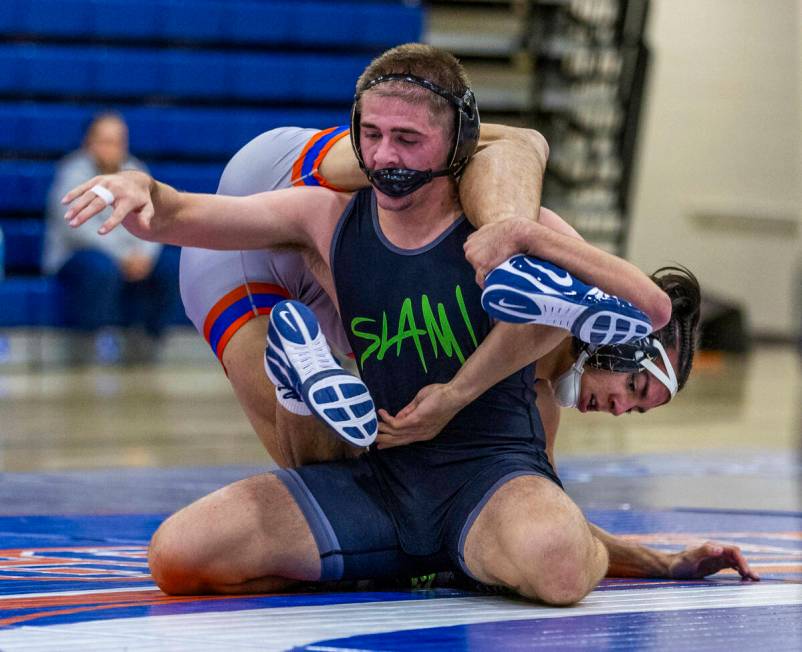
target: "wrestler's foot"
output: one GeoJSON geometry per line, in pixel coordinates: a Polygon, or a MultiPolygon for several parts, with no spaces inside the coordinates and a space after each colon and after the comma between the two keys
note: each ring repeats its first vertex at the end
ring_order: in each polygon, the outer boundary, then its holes
{"type": "Polygon", "coordinates": [[[334,430],[336,434],[351,445],[365,447],[374,442],[378,431],[378,423],[373,402],[367,388],[362,381],[345,371],[334,359],[314,314],[308,307],[296,301],[281,301],[272,308],[268,330],[268,345],[266,353],[266,370],[271,381],[278,387],[291,388],[296,398],[300,397],[312,413],[334,430]]]}
{"type": "Polygon", "coordinates": [[[542,324],[567,329],[581,341],[595,345],[618,344],[640,339],[652,332],[652,326],[649,317],[629,302],[606,293],[575,278],[563,269],[541,259],[523,255],[515,255],[487,275],[482,296],[482,306],[491,317],[504,322],[542,324]]]}

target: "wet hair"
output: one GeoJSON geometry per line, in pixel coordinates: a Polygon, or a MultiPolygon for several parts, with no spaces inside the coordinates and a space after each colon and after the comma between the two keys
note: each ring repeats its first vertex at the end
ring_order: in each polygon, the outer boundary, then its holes
{"type": "MultiPolygon", "coordinates": [[[[408,43],[393,48],[385,52],[370,63],[357,80],[356,89],[357,99],[366,90],[372,81],[381,76],[393,74],[409,74],[426,80],[440,87],[457,97],[462,97],[470,87],[470,82],[464,69],[457,59],[449,53],[429,45],[417,43],[408,43]]],[[[420,87],[401,81],[383,83],[370,89],[370,92],[383,96],[399,97],[414,104],[427,103],[432,115],[436,116],[453,111],[452,105],[444,98],[420,87]]]]}
{"type": "Polygon", "coordinates": [[[667,348],[676,348],[679,354],[676,372],[679,390],[683,388],[690,374],[698,340],[701,299],[701,290],[698,280],[687,268],[680,266],[666,266],[655,271],[650,277],[669,297],[671,301],[672,310],[670,322],[653,335],[667,348]]]}

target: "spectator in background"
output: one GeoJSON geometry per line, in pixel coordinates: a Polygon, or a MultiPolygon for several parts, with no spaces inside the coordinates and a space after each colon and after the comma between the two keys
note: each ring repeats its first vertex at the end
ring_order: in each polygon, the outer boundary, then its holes
{"type": "Polygon", "coordinates": [[[105,112],[94,117],[86,130],[82,148],[67,155],[58,164],[47,202],[47,227],[43,265],[44,272],[57,276],[63,288],[65,324],[78,335],[70,349],[74,362],[115,362],[121,358],[127,362],[150,362],[157,357],[160,338],[175,313],[178,300],[178,249],[140,240],[120,228],[102,237],[95,231],[112,212],[109,207],[94,218],[95,229],[70,229],[62,218],[65,210],[60,200],[69,189],[97,175],[114,173],[123,170],[146,170],[143,163],[128,153],[128,127],[120,114],[105,112]],[[123,327],[125,335],[123,353],[113,333],[114,327],[123,327]]]}

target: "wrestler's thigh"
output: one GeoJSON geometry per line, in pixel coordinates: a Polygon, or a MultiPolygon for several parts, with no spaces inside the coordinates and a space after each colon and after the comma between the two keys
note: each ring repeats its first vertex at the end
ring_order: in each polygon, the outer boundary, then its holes
{"type": "Polygon", "coordinates": [[[320,578],[320,560],[315,540],[302,512],[284,484],[274,474],[264,474],[242,480],[217,490],[175,513],[162,524],[152,538],[149,554],[149,561],[154,578],[164,590],[173,593],[193,593],[205,591],[229,592],[231,588],[268,577],[312,581],[320,578]]]}
{"type": "Polygon", "coordinates": [[[247,322],[236,332],[227,345],[223,355],[223,361],[231,384],[237,398],[260,439],[274,461],[283,468],[294,468],[304,464],[343,459],[355,456],[360,451],[349,446],[326,428],[319,420],[312,416],[296,416],[277,406],[274,386],[269,380],[264,369],[264,355],[268,316],[259,316],[247,322]]]}
{"type": "Polygon", "coordinates": [[[276,438],[276,403],[275,388],[266,375],[263,362],[266,336],[269,317],[264,314],[249,320],[238,329],[227,344],[222,357],[229,381],[239,402],[261,441],[273,459],[280,465],[285,465],[284,455],[276,438]]]}
{"type": "Polygon", "coordinates": [[[543,597],[545,593],[551,594],[556,584],[561,584],[566,576],[582,585],[584,575],[595,573],[597,548],[584,516],[576,505],[558,485],[543,476],[526,475],[512,479],[500,487],[486,503],[468,532],[463,552],[466,567],[471,574],[484,583],[511,587],[530,597],[543,597]]]}

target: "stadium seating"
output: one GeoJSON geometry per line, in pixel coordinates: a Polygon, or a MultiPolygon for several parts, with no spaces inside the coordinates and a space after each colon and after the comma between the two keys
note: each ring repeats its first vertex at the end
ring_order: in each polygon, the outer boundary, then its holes
{"type": "Polygon", "coordinates": [[[61,316],[58,287],[53,279],[39,277],[44,230],[43,211],[56,160],[78,146],[91,116],[109,108],[119,111],[130,125],[131,152],[143,159],[156,176],[184,190],[213,192],[227,158],[260,132],[280,126],[322,127],[347,123],[355,79],[372,56],[397,43],[419,40],[424,16],[419,2],[403,0],[1,0],[0,11],[0,225],[5,237],[6,280],[0,283],[0,327],[58,325],[61,316]]]}
{"type": "MultiPolygon", "coordinates": [[[[183,158],[225,160],[256,134],[272,128],[288,125],[307,127],[317,127],[347,123],[349,117],[347,109],[246,109],[235,111],[219,108],[137,106],[121,107],[120,111],[130,127],[131,149],[138,157],[164,159],[179,159],[183,158]]],[[[39,102],[0,102],[0,122],[4,127],[0,132],[0,148],[21,157],[31,153],[58,156],[79,146],[86,127],[92,116],[104,108],[99,105],[86,105],[54,104],[39,102]]]]}
{"type": "Polygon", "coordinates": [[[303,53],[239,53],[172,49],[158,50],[111,47],[75,47],[47,45],[14,44],[0,47],[0,92],[12,91],[28,97],[80,96],[86,98],[122,99],[246,101],[253,102],[266,100],[290,103],[346,103],[352,98],[355,79],[370,60],[370,56],[333,54],[324,57],[303,53]]]}
{"type": "Polygon", "coordinates": [[[316,1],[240,0],[4,0],[0,7],[0,32],[14,36],[67,37],[71,39],[97,40],[162,41],[224,44],[228,45],[289,46],[296,48],[317,48],[382,49],[401,42],[417,40],[420,36],[422,17],[420,8],[409,2],[320,0],[316,1]]]}
{"type": "Polygon", "coordinates": [[[44,235],[44,224],[42,220],[19,219],[0,219],[0,230],[4,235],[6,273],[11,274],[21,273],[38,272],[41,263],[44,235]]]}
{"type": "Polygon", "coordinates": [[[0,327],[18,327],[22,326],[35,327],[58,326],[61,322],[62,315],[61,298],[58,285],[55,279],[47,277],[22,277],[18,278],[7,278],[0,285],[0,327]]]}

